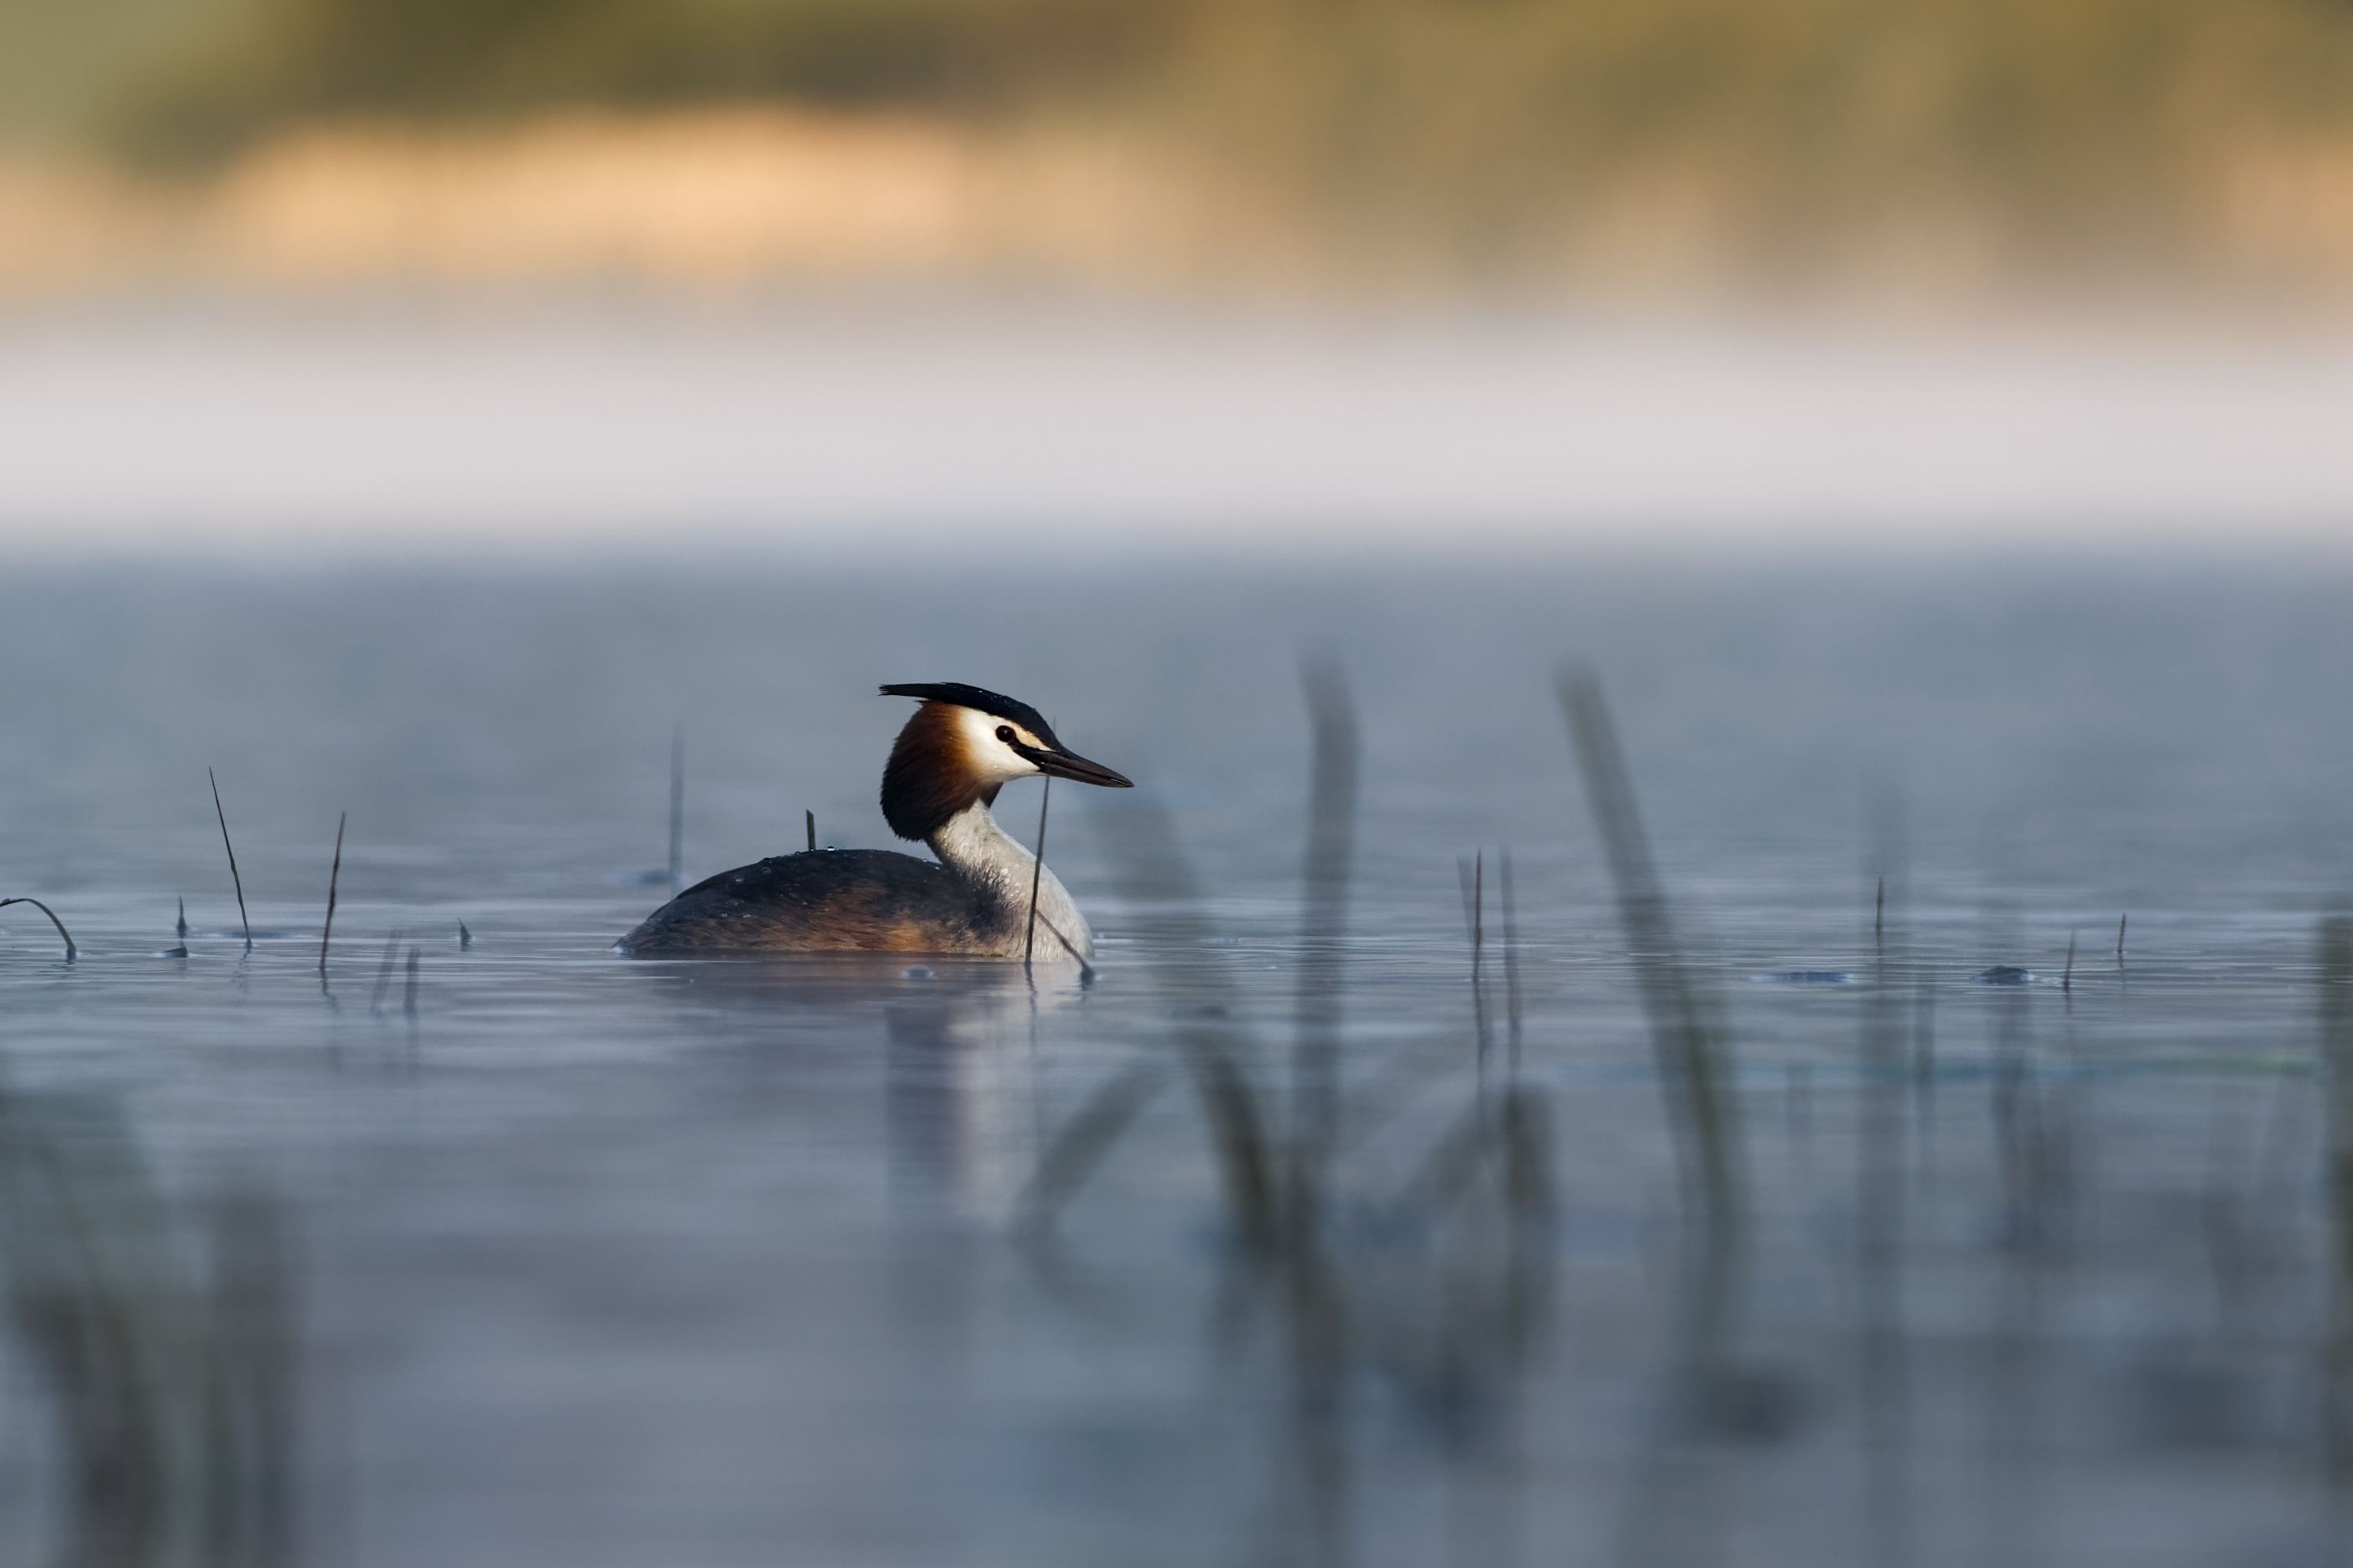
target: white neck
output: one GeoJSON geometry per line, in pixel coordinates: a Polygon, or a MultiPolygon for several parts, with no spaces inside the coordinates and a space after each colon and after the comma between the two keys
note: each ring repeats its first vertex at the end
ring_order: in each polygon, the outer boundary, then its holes
{"type": "Polygon", "coordinates": [[[1034,875],[1039,926],[1034,947],[1038,959],[1068,959],[1070,953],[1050,932],[1058,932],[1082,959],[1092,954],[1092,930],[1050,866],[1039,872],[1035,856],[999,827],[985,803],[976,802],[953,817],[928,841],[941,863],[994,885],[1008,906],[1018,912],[1024,931],[1015,938],[1017,954],[1026,928],[1034,875]]]}

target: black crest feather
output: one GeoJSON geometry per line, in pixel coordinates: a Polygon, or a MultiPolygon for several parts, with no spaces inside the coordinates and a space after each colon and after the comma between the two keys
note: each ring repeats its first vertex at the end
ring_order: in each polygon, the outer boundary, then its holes
{"type": "Polygon", "coordinates": [[[1020,726],[1050,748],[1061,749],[1059,739],[1037,710],[1018,700],[962,683],[889,683],[879,687],[881,694],[914,697],[923,701],[974,709],[1020,726]]]}

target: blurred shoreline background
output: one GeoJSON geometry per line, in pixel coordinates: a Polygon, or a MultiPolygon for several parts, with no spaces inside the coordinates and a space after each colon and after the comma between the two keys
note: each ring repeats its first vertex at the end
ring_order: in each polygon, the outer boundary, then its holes
{"type": "Polygon", "coordinates": [[[1736,302],[1893,311],[2057,300],[2085,310],[2131,302],[2340,313],[2353,295],[2353,10],[2320,0],[1929,0],[1894,8],[1841,0],[177,0],[5,1],[0,95],[0,293],[31,299],[151,292],[576,282],[734,291],[847,279],[1226,297],[1736,302]]]}
{"type": "Polygon", "coordinates": [[[2353,7],[2324,0],[0,0],[0,415],[14,437],[0,546],[19,557],[111,549],[775,551],[797,562],[894,550],[1490,553],[1715,547],[2343,550],[2353,477],[2353,7]]]}

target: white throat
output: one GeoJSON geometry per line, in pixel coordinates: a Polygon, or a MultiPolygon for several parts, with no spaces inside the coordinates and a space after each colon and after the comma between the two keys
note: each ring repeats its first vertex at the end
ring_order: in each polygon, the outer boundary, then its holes
{"type": "Polygon", "coordinates": [[[1035,856],[999,827],[985,803],[976,802],[948,820],[928,842],[941,863],[992,884],[1008,908],[1015,910],[1023,930],[1014,938],[1016,954],[1025,936],[1034,875],[1039,925],[1035,946],[1037,959],[1062,961],[1071,956],[1063,941],[1082,958],[1092,955],[1092,930],[1050,866],[1039,872],[1035,856]]]}

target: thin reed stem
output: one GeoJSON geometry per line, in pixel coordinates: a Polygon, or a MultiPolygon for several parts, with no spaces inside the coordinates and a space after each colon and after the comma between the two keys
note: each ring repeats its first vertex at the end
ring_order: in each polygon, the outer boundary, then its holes
{"type": "Polygon", "coordinates": [[[1474,854],[1472,905],[1472,927],[1473,984],[1477,984],[1483,947],[1483,848],[1474,854]]]}
{"type": "Polygon", "coordinates": [[[1489,1022],[1486,1014],[1482,971],[1483,925],[1483,849],[1472,857],[1458,857],[1458,872],[1467,932],[1470,939],[1472,962],[1470,975],[1474,1026],[1474,1059],[1482,1075],[1489,1047],[1489,1022]]]}
{"type": "Polygon", "coordinates": [[[1028,922],[1025,936],[1024,961],[1026,969],[1031,965],[1038,918],[1038,906],[1043,870],[1043,853],[1050,794],[1051,776],[1045,776],[1041,796],[1039,821],[1033,857],[1033,875],[1028,922]]]}
{"type": "Polygon", "coordinates": [[[319,963],[319,970],[322,982],[325,979],[339,882],[340,862],[348,812],[339,814],[338,832],[333,855],[319,963]]]}
{"type": "Polygon", "coordinates": [[[16,896],[0,900],[0,907],[20,903],[32,905],[49,919],[65,943],[67,961],[71,962],[76,959],[78,951],[76,944],[62,922],[46,904],[37,899],[26,896],[16,896]]]}
{"type": "Polygon", "coordinates": [[[1059,929],[1050,920],[1040,917],[1039,921],[1061,945],[1065,950],[1080,966],[1082,980],[1091,983],[1097,976],[1089,960],[1079,950],[1067,936],[1059,929]]]}
{"type": "Polygon", "coordinates": [[[216,816],[223,834],[225,849],[230,866],[243,927],[246,950],[250,953],[253,943],[249,921],[242,894],[241,880],[237,868],[214,770],[208,767],[207,772],[216,803],[216,816]]]}

